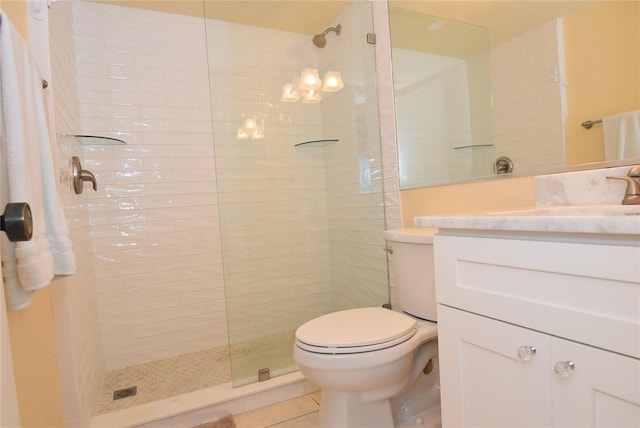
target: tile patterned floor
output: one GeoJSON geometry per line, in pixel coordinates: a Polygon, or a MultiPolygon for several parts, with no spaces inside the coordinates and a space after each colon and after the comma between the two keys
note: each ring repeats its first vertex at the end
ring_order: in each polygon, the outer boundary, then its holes
{"type": "Polygon", "coordinates": [[[231,345],[231,357],[233,362],[231,366],[233,382],[235,387],[258,381],[258,370],[262,368],[271,368],[271,377],[297,370],[297,367],[293,361],[292,352],[295,336],[294,331],[289,331],[260,338],[247,342],[231,345]]]}
{"type": "Polygon", "coordinates": [[[258,381],[258,369],[271,367],[271,377],[297,370],[292,358],[294,334],[292,331],[269,336],[249,342],[232,345],[231,352],[234,361],[231,365],[229,346],[218,347],[112,371],[105,376],[97,404],[96,414],[102,414],[131,407],[229,382],[234,378],[234,387],[258,381]],[[137,395],[117,400],[112,399],[115,390],[137,386],[137,395]]]}
{"type": "Polygon", "coordinates": [[[231,377],[229,351],[227,346],[213,348],[203,351],[183,355],[176,357],[133,366],[111,372],[105,376],[98,401],[96,415],[122,409],[217,385],[230,381],[231,377]],[[137,395],[113,401],[113,391],[132,386],[137,386],[137,395]]]}
{"type": "Polygon", "coordinates": [[[314,427],[317,420],[320,400],[320,392],[315,393],[286,401],[238,415],[233,416],[237,428],[305,428],[314,427]]]}

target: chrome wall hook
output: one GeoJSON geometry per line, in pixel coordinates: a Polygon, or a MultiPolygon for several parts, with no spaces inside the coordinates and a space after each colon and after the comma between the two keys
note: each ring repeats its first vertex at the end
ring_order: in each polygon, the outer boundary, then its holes
{"type": "Polygon", "coordinates": [[[72,168],[73,184],[74,190],[76,194],[81,194],[83,190],[83,181],[90,181],[93,185],[93,190],[97,192],[97,183],[94,174],[87,170],[83,170],[81,165],[80,160],[77,156],[72,156],[72,168]]]}

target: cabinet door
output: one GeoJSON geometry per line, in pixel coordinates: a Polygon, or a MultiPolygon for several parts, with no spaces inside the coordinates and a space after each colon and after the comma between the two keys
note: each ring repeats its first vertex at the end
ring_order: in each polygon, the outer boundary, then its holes
{"type": "Polygon", "coordinates": [[[559,427],[601,427],[605,428],[622,427],[640,427],[640,360],[565,340],[554,338],[552,344],[553,377],[553,425],[559,427]],[[573,369],[569,368],[573,363],[573,369]]]}
{"type": "Polygon", "coordinates": [[[443,427],[503,427],[552,426],[551,396],[551,377],[549,372],[551,364],[550,337],[540,333],[442,305],[438,305],[439,350],[443,427]],[[534,354],[530,347],[536,348],[534,354]]]}
{"type": "Polygon", "coordinates": [[[599,243],[567,242],[435,235],[436,296],[438,303],[509,322],[539,331],[640,358],[640,246],[599,243]]]}

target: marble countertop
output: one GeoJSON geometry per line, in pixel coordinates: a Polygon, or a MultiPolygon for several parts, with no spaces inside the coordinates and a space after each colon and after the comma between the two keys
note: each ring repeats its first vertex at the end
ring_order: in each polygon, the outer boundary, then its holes
{"type": "Polygon", "coordinates": [[[414,225],[418,227],[433,227],[441,229],[461,229],[521,232],[583,233],[590,234],[639,235],[640,239],[640,205],[629,206],[605,204],[603,205],[583,205],[536,207],[526,209],[485,213],[474,215],[436,216],[423,216],[415,217],[414,225]]]}

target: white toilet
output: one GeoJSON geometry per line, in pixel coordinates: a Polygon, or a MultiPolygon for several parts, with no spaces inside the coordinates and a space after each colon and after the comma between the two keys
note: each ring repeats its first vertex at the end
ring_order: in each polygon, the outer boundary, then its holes
{"type": "Polygon", "coordinates": [[[297,329],[293,354],[295,360],[305,377],[321,389],[321,402],[317,427],[406,427],[411,426],[440,427],[440,399],[438,375],[435,287],[433,264],[433,236],[435,229],[415,228],[385,231],[385,235],[389,248],[390,283],[396,290],[398,303],[403,313],[377,307],[346,310],[328,314],[309,321],[297,329]]]}

